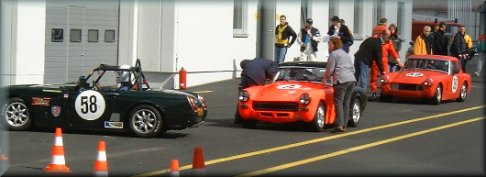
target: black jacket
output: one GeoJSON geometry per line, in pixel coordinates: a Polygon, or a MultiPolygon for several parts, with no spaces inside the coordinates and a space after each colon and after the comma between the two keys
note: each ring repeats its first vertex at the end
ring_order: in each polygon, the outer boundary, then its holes
{"type": "MultiPolygon", "coordinates": [[[[345,25],[341,25],[341,27],[339,29],[339,33],[338,35],[345,46],[346,45],[350,46],[352,45],[354,41],[353,42],[353,37],[349,30],[349,28],[345,25]]],[[[335,30],[334,25],[331,25],[329,28],[327,35],[332,36],[333,35],[335,30]]]]}
{"type": "Polygon", "coordinates": [[[442,55],[446,56],[448,55],[448,51],[447,49],[449,41],[449,39],[446,35],[445,37],[445,32],[443,31],[438,30],[437,32],[433,33],[434,34],[433,49],[433,54],[436,55],[442,55]]]}
{"type": "MultiPolygon", "coordinates": [[[[310,30],[311,34],[314,36],[320,36],[320,31],[316,28],[312,27],[310,30]]],[[[318,46],[318,42],[311,39],[311,45],[314,52],[317,52],[318,51],[317,46],[318,46]]],[[[307,35],[307,30],[306,32],[305,28],[302,28],[300,32],[301,32],[302,36],[301,37],[301,41],[305,41],[303,40],[305,39],[307,35]]],[[[305,50],[306,49],[301,47],[301,51],[305,50]]]]}
{"type": "Polygon", "coordinates": [[[358,50],[355,54],[355,62],[359,60],[363,62],[367,65],[370,66],[373,60],[377,63],[380,72],[384,71],[382,60],[382,42],[380,38],[377,38],[369,37],[362,42],[358,50]]]}
{"type": "MultiPolygon", "coordinates": [[[[289,39],[291,36],[292,38],[288,45],[290,46],[293,45],[297,37],[297,35],[295,31],[290,27],[291,26],[287,24],[289,23],[286,23],[287,27],[283,30],[282,34],[282,38],[285,39],[289,39]]],[[[275,29],[275,35],[278,35],[278,29],[279,25],[277,25],[275,29]]],[[[281,46],[277,44],[276,44],[277,47],[283,47],[285,46],[281,46]]]]}
{"type": "Polygon", "coordinates": [[[266,79],[271,79],[276,73],[278,69],[278,68],[277,64],[273,61],[263,58],[259,57],[252,60],[244,60],[240,62],[240,66],[243,70],[241,74],[241,76],[247,76],[257,83],[257,84],[262,85],[265,83],[266,79]]]}
{"type": "Polygon", "coordinates": [[[464,54],[468,53],[468,47],[463,35],[461,33],[457,33],[454,37],[452,43],[450,47],[450,51],[452,56],[456,56],[456,57],[460,54],[464,54]]]}

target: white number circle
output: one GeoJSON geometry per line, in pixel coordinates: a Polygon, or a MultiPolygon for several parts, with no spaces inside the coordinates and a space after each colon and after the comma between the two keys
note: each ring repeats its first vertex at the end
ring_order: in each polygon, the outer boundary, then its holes
{"type": "Polygon", "coordinates": [[[89,91],[85,91],[78,95],[75,101],[75,109],[78,115],[82,118],[86,120],[95,120],[101,117],[104,112],[106,107],[104,97],[98,92],[91,90],[87,90],[89,91]]]}
{"type": "Polygon", "coordinates": [[[455,93],[457,91],[458,87],[458,77],[457,76],[453,76],[452,85],[452,93],[455,93]]]}
{"type": "Polygon", "coordinates": [[[289,90],[290,89],[297,89],[301,88],[301,85],[293,84],[284,84],[286,85],[281,85],[277,86],[277,89],[289,90]]]}

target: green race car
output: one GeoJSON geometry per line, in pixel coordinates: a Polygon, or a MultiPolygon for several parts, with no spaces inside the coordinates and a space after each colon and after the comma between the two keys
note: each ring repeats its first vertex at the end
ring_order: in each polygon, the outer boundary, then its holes
{"type": "Polygon", "coordinates": [[[186,91],[166,89],[151,89],[141,69],[140,60],[137,61],[135,66],[124,65],[120,66],[114,66],[102,64],[96,68],[87,76],[80,76],[78,82],[74,83],[35,85],[14,85],[3,88],[8,90],[9,101],[2,108],[3,122],[11,130],[26,130],[32,127],[48,128],[55,127],[61,127],[65,129],[90,130],[98,130],[109,129],[130,131],[141,137],[152,137],[168,130],[177,130],[197,126],[204,122],[207,115],[207,106],[203,97],[198,94],[186,91]]]}

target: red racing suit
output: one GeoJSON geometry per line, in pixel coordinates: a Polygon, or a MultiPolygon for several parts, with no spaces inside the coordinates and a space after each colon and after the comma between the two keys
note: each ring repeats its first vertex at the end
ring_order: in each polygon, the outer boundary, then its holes
{"type": "MultiPolygon", "coordinates": [[[[398,60],[399,58],[399,56],[395,49],[393,45],[393,43],[391,40],[382,44],[382,58],[383,68],[386,73],[389,73],[388,59],[388,55],[391,54],[392,55],[394,59],[398,60]]],[[[370,91],[371,89],[372,93],[376,93],[377,89],[377,84],[379,69],[376,63],[376,62],[373,61],[371,66],[370,81],[370,91]]]]}

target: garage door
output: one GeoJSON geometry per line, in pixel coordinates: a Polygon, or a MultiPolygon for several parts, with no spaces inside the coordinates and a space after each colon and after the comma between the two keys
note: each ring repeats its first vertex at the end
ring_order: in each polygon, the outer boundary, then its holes
{"type": "Polygon", "coordinates": [[[45,68],[44,83],[55,83],[76,81],[80,75],[86,75],[95,67],[102,63],[116,65],[118,57],[118,40],[119,18],[119,0],[105,0],[101,1],[95,0],[74,0],[69,1],[63,0],[50,0],[46,2],[46,37],[45,68]]]}

